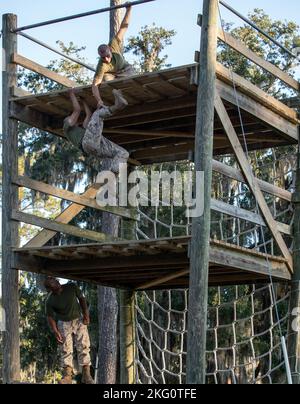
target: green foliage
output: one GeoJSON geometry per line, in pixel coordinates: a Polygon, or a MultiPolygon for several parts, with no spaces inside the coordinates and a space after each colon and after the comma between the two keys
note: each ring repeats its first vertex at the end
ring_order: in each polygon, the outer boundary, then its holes
{"type": "Polygon", "coordinates": [[[167,45],[172,45],[172,38],[177,33],[173,30],[167,30],[161,27],[157,27],[153,22],[152,26],[147,25],[143,27],[137,36],[128,38],[128,44],[125,48],[125,52],[131,52],[139,58],[137,66],[141,72],[148,72],[157,71],[171,66],[166,63],[168,57],[167,55],[161,56],[161,53],[167,45]]]}
{"type": "MultiPolygon", "coordinates": [[[[250,49],[264,59],[270,62],[284,71],[291,74],[295,73],[295,69],[299,64],[293,58],[258,32],[247,25],[233,28],[233,24],[224,24],[224,30],[231,33],[234,37],[241,40],[250,49]]],[[[226,66],[232,68],[235,72],[274,96],[278,98],[281,97],[287,93],[286,88],[283,84],[278,82],[274,76],[266,72],[226,45],[220,43],[219,50],[219,61],[226,66]]],[[[261,9],[254,9],[248,16],[257,26],[266,32],[273,38],[289,49],[292,49],[295,42],[299,36],[299,26],[293,22],[274,20],[261,9]]]]}

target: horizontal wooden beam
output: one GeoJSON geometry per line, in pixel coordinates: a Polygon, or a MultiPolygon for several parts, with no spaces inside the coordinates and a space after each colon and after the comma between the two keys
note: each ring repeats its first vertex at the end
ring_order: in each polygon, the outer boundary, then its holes
{"type": "Polygon", "coordinates": [[[10,118],[12,118],[25,123],[32,127],[57,135],[64,138],[62,127],[63,129],[63,119],[59,120],[59,125],[57,122],[54,129],[53,120],[54,122],[53,116],[52,116],[43,112],[40,112],[32,108],[24,106],[13,100],[10,104],[10,118]]]}
{"type": "MultiPolygon", "coordinates": [[[[238,181],[242,183],[246,183],[245,179],[242,172],[233,167],[227,165],[216,160],[213,160],[213,170],[228,177],[238,181]]],[[[292,193],[279,187],[273,185],[265,181],[257,179],[259,185],[262,191],[279,198],[291,202],[292,200],[292,193]]]]}
{"type": "Polygon", "coordinates": [[[12,211],[12,220],[29,224],[42,228],[66,234],[72,235],[79,238],[91,240],[99,242],[110,241],[117,240],[117,238],[108,237],[107,235],[93,231],[89,230],[82,229],[78,227],[73,226],[60,223],[54,220],[51,220],[38,217],[37,216],[17,211],[12,211]]]}
{"type": "Polygon", "coordinates": [[[49,69],[44,67],[37,63],[20,55],[15,53],[12,58],[12,63],[16,64],[41,75],[53,81],[66,87],[70,87],[70,88],[78,86],[78,84],[74,81],[67,78],[49,69]]]}
{"type": "Polygon", "coordinates": [[[12,97],[17,97],[15,98],[22,97],[30,96],[33,94],[19,87],[14,86],[12,90],[12,97]]]}
{"type": "Polygon", "coordinates": [[[146,290],[163,284],[173,280],[176,279],[180,278],[189,274],[189,269],[185,269],[163,277],[161,277],[155,280],[147,282],[138,286],[135,290],[146,290]]]}
{"type": "MultiPolygon", "coordinates": [[[[73,203],[65,209],[55,220],[56,222],[64,224],[68,224],[75,217],[86,207],[73,203]]],[[[45,229],[41,231],[27,243],[24,247],[41,247],[48,243],[57,233],[56,231],[53,231],[45,229]]],[[[95,198],[98,191],[98,187],[92,186],[81,196],[88,198],[95,198]]]]}
{"type": "MultiPolygon", "coordinates": [[[[239,208],[239,207],[228,204],[224,202],[212,199],[211,204],[211,209],[214,211],[225,214],[229,216],[235,217],[251,223],[265,227],[266,225],[265,221],[261,215],[255,213],[248,210],[239,208]]],[[[290,226],[280,222],[275,222],[280,232],[287,235],[291,235],[291,230],[290,226]]]]}
{"type": "Polygon", "coordinates": [[[222,99],[234,105],[239,106],[243,110],[249,113],[260,120],[265,123],[269,126],[281,132],[290,143],[296,143],[298,139],[298,125],[285,118],[284,118],[277,113],[262,104],[260,104],[249,96],[239,91],[238,90],[236,94],[233,90],[231,85],[229,85],[223,81],[217,79],[216,84],[217,90],[222,99]]]}
{"type": "MultiPolygon", "coordinates": [[[[247,80],[226,68],[221,63],[217,63],[216,73],[218,81],[224,84],[230,84],[230,92],[233,97],[232,98],[236,102],[229,101],[236,105],[237,101],[235,98],[236,96],[235,91],[233,86],[233,82],[234,82],[238,95],[243,94],[248,97],[253,101],[255,100],[256,107],[258,103],[263,105],[281,117],[287,119],[291,123],[298,124],[299,122],[297,114],[294,110],[282,102],[269,95],[264,91],[247,80]]],[[[199,83],[198,82],[197,71],[198,73],[198,66],[196,65],[193,67],[191,67],[191,81],[195,80],[195,84],[199,83]]]]}
{"type": "MultiPolygon", "coordinates": [[[[248,80],[231,71],[222,65],[223,64],[217,63],[217,75],[218,79],[226,83],[231,85],[233,88],[233,81],[237,90],[249,96],[256,101],[270,109],[280,116],[288,120],[293,123],[298,124],[300,123],[298,116],[296,111],[288,107],[287,105],[268,94],[257,86],[253,84],[248,80]]],[[[232,88],[233,92],[235,90],[232,88]]]]}
{"type": "Polygon", "coordinates": [[[134,220],[138,220],[138,215],[131,211],[125,208],[119,207],[100,207],[97,203],[95,199],[76,194],[72,192],[66,190],[60,189],[55,187],[32,179],[28,177],[22,176],[18,176],[17,178],[13,178],[13,183],[19,187],[23,187],[57,197],[83,206],[88,207],[120,216],[129,219],[134,220]]]}
{"type": "MultiPolygon", "coordinates": [[[[194,133],[175,131],[160,131],[142,130],[122,129],[116,129],[104,128],[103,134],[107,134],[126,135],[137,135],[143,137],[150,137],[157,138],[155,137],[162,138],[166,137],[179,138],[189,138],[194,139],[195,136],[194,133]]],[[[143,141],[142,138],[141,141],[143,141]]]]}
{"type": "Polygon", "coordinates": [[[300,89],[299,82],[283,71],[271,63],[263,59],[254,52],[249,49],[244,43],[239,40],[235,38],[230,34],[223,31],[224,30],[219,30],[218,36],[221,41],[228,45],[233,49],[241,54],[265,70],[273,75],[298,92],[300,89]]]}
{"type": "MultiPolygon", "coordinates": [[[[280,279],[290,280],[291,276],[287,266],[287,262],[275,260],[269,255],[267,260],[265,255],[256,255],[249,253],[247,254],[245,250],[233,249],[228,250],[225,246],[215,244],[217,245],[211,245],[210,254],[210,260],[211,264],[218,265],[225,268],[227,267],[245,271],[255,274],[261,274],[267,276],[271,272],[273,277],[280,279]]],[[[226,276],[226,271],[223,272],[226,276]]]]}

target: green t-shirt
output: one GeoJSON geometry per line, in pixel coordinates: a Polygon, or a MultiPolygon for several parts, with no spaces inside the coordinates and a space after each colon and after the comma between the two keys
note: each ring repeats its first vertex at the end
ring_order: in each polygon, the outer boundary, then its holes
{"type": "Polygon", "coordinates": [[[100,59],[97,66],[95,75],[95,79],[102,81],[103,77],[106,73],[117,73],[129,66],[129,65],[124,58],[122,54],[122,45],[120,41],[115,37],[109,44],[110,47],[112,51],[112,59],[110,63],[103,63],[102,59],[100,57],[100,59]]]}
{"type": "Polygon", "coordinates": [[[46,300],[46,315],[58,321],[66,322],[75,320],[81,317],[81,308],[78,299],[83,298],[83,294],[75,283],[69,283],[62,286],[62,294],[56,295],[51,292],[48,296],[46,300]]]}
{"type": "Polygon", "coordinates": [[[75,147],[80,148],[81,148],[82,140],[85,133],[85,129],[78,126],[71,126],[69,123],[68,119],[65,119],[63,129],[64,133],[66,137],[75,147]]]}

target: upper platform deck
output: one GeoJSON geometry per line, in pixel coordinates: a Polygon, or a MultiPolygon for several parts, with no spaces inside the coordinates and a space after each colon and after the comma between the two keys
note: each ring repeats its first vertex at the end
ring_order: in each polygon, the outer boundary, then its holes
{"type": "MultiPolygon", "coordinates": [[[[132,158],[143,164],[149,164],[166,161],[191,159],[194,151],[194,140],[196,116],[198,64],[194,64],[157,72],[134,76],[105,83],[101,87],[102,98],[107,105],[113,104],[112,88],[121,89],[129,102],[129,106],[122,112],[106,120],[104,134],[110,139],[128,150],[132,158]]],[[[242,78],[232,73],[218,63],[216,86],[238,135],[242,136],[242,130],[238,107],[240,107],[249,150],[265,148],[297,143],[299,122],[295,111],[242,78]],[[235,86],[231,83],[234,77],[235,86]]],[[[13,98],[11,105],[11,117],[43,130],[62,136],[63,119],[71,113],[72,108],[67,89],[44,94],[13,98]]],[[[214,154],[219,155],[233,151],[220,121],[216,113],[214,136],[214,154]]],[[[97,107],[90,86],[77,88],[78,97],[85,100],[93,110],[97,107]]]]}

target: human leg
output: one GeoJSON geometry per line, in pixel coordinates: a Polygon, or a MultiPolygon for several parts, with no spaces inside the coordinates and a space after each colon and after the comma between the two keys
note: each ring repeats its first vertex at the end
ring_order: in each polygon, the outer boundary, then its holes
{"type": "Polygon", "coordinates": [[[73,110],[71,115],[70,115],[65,119],[67,119],[70,126],[75,126],[77,123],[81,112],[81,108],[78,100],[75,94],[75,93],[74,89],[70,89],[69,93],[70,99],[72,103],[73,110]]]}
{"type": "Polygon", "coordinates": [[[83,123],[83,128],[85,128],[86,129],[91,118],[92,114],[92,113],[88,105],[84,100],[83,103],[83,104],[85,112],[85,119],[83,123]]]}
{"type": "Polygon", "coordinates": [[[110,107],[111,112],[114,113],[123,109],[127,106],[128,106],[128,102],[127,101],[124,97],[121,91],[122,90],[119,90],[115,89],[112,91],[114,96],[115,101],[114,105],[110,107]]]}
{"type": "Polygon", "coordinates": [[[90,340],[87,326],[83,324],[81,320],[77,320],[76,323],[75,342],[77,351],[79,367],[80,365],[82,368],[82,382],[85,384],[94,384],[93,380],[90,374],[91,359],[90,356],[90,340]]]}
{"type": "Polygon", "coordinates": [[[62,336],[64,340],[63,344],[59,346],[60,348],[61,363],[63,370],[63,378],[60,382],[60,384],[72,384],[73,366],[73,349],[72,326],[72,322],[64,322],[58,321],[58,329],[62,336]]]}

